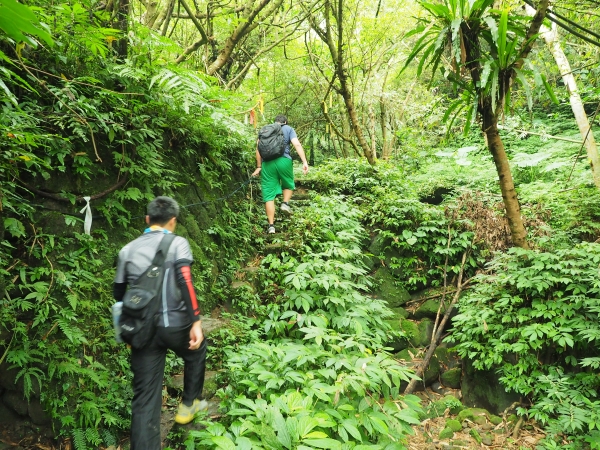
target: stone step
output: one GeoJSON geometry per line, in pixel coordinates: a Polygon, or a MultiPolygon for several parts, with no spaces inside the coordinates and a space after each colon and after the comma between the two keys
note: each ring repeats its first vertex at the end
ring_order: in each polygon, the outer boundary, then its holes
{"type": "Polygon", "coordinates": [[[222,319],[214,318],[203,316],[202,319],[202,325],[203,333],[205,337],[210,337],[210,335],[223,328],[226,328],[228,325],[228,321],[222,319]]]}
{"type": "MultiPolygon", "coordinates": [[[[176,414],[177,407],[173,408],[164,409],[161,414],[161,434],[162,448],[168,447],[170,443],[167,437],[172,430],[177,430],[179,435],[182,432],[186,434],[191,431],[196,430],[200,430],[204,428],[203,425],[194,423],[194,421],[185,425],[181,425],[174,422],[174,418],[176,414]]],[[[208,399],[208,408],[205,417],[212,419],[216,419],[221,416],[219,409],[220,400],[216,398],[208,399]]]]}

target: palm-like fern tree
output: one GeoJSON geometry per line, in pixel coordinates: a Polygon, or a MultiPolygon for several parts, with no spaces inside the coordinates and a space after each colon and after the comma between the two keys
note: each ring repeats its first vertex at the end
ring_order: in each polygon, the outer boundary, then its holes
{"type": "MultiPolygon", "coordinates": [[[[419,35],[406,64],[419,57],[418,74],[420,75],[425,67],[432,66],[435,73],[444,55],[450,53],[452,69],[451,81],[462,91],[458,100],[451,104],[444,118],[456,117],[460,110],[467,110],[467,128],[476,116],[486,137],[488,148],[495,162],[513,244],[519,247],[528,248],[525,230],[510,168],[503,143],[498,132],[498,120],[509,104],[511,87],[515,81],[523,85],[529,96],[530,90],[523,68],[544,18],[548,7],[548,0],[540,0],[534,17],[511,14],[508,8],[500,11],[493,8],[494,0],[443,0],[438,3],[420,2],[432,18],[424,20],[409,35],[419,35]]],[[[543,76],[537,76],[551,94],[552,94],[543,76]]]]}

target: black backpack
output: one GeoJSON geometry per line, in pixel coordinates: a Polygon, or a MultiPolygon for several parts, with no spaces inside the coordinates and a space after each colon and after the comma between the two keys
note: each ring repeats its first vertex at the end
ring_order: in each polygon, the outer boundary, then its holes
{"type": "Polygon", "coordinates": [[[275,123],[266,125],[259,130],[258,139],[258,151],[263,161],[270,161],[283,156],[285,149],[285,140],[281,125],[276,122],[275,123]]]}
{"type": "Polygon", "coordinates": [[[170,246],[175,236],[174,234],[165,234],[158,248],[152,263],[145,272],[140,275],[130,288],[126,292],[122,300],[123,304],[122,311],[119,321],[121,339],[136,349],[142,349],[152,340],[156,329],[156,314],[159,309],[161,297],[161,289],[165,272],[163,266],[170,246]]]}

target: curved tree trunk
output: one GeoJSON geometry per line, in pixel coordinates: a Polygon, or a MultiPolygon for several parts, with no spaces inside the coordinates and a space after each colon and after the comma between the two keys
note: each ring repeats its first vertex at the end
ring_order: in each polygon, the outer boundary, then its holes
{"type": "Polygon", "coordinates": [[[498,121],[498,117],[494,114],[492,106],[488,101],[482,106],[482,127],[487,139],[488,148],[493,157],[497,172],[500,187],[513,243],[514,246],[528,249],[527,234],[521,214],[520,207],[509,163],[502,140],[499,135],[497,125],[498,121]]]}

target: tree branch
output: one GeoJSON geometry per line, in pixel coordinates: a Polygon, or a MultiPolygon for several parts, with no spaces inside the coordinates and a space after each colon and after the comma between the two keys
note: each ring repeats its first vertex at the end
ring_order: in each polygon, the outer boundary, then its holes
{"type": "MultiPolygon", "coordinates": [[[[51,193],[40,190],[34,187],[29,185],[21,180],[17,178],[17,181],[24,187],[28,190],[34,193],[43,197],[63,202],[72,202],[67,198],[63,197],[59,194],[51,193]]],[[[123,178],[114,185],[106,190],[96,194],[90,196],[90,200],[95,200],[105,196],[123,186],[127,182],[128,178],[128,173],[126,173],[123,178]]],[[[75,200],[79,202],[84,202],[83,196],[78,196],[75,200]]]]}
{"type": "Polygon", "coordinates": [[[208,37],[204,29],[196,17],[194,16],[192,11],[185,1],[186,0],[179,0],[180,3],[186,11],[188,13],[189,17],[192,21],[200,33],[202,37],[202,41],[204,41],[197,45],[199,46],[208,42],[208,37]]]}

